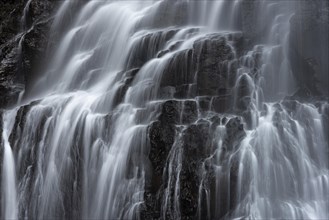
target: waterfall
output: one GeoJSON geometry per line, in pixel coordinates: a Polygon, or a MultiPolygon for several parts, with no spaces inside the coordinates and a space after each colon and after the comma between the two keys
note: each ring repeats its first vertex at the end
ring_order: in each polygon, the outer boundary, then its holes
{"type": "MultiPolygon", "coordinates": [[[[329,217],[329,155],[326,117],[329,107],[327,99],[312,102],[294,99],[293,93],[298,89],[289,56],[290,21],[299,3],[295,1],[246,0],[216,1],[178,1],[87,1],[74,13],[71,23],[66,23],[65,14],[72,13],[73,1],[64,1],[57,11],[51,33],[67,25],[49,59],[31,91],[16,107],[3,113],[0,156],[2,165],[1,178],[0,218],[9,219],[296,219],[324,219],[329,217]]],[[[21,22],[25,28],[30,1],[28,1],[21,22]]]]}
{"type": "Polygon", "coordinates": [[[12,128],[14,120],[12,120],[14,117],[15,111],[11,111],[6,113],[3,117],[3,130],[2,134],[3,148],[4,146],[3,152],[2,179],[1,177],[2,182],[1,184],[2,188],[1,193],[1,197],[5,200],[1,202],[5,205],[2,205],[1,210],[5,219],[16,219],[18,210],[17,203],[17,190],[15,170],[15,162],[12,150],[10,146],[8,134],[12,128]]]}

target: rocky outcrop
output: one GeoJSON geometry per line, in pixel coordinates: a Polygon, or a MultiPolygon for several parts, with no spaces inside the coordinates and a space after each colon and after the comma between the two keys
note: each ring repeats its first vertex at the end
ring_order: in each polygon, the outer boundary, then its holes
{"type": "Polygon", "coordinates": [[[19,38],[15,36],[19,31],[19,17],[21,17],[21,13],[24,6],[23,2],[19,2],[5,3],[2,0],[0,14],[1,18],[0,31],[0,55],[1,59],[0,66],[0,106],[2,107],[6,105],[12,101],[12,95],[16,93],[16,89],[13,85],[13,81],[15,80],[15,62],[11,61],[15,58],[15,49],[18,44],[19,38]]]}
{"type": "Polygon", "coordinates": [[[290,23],[291,27],[289,41],[290,46],[289,48],[291,65],[295,79],[296,79],[300,88],[308,90],[312,96],[328,96],[329,77],[328,73],[329,47],[328,38],[329,40],[329,8],[328,1],[320,0],[313,1],[302,1],[298,2],[298,9],[295,15],[291,18],[290,23]]]}
{"type": "MultiPolygon", "coordinates": [[[[172,191],[173,184],[169,181],[168,170],[171,165],[175,169],[175,165],[171,164],[170,160],[177,151],[177,146],[181,151],[182,162],[179,177],[179,188],[180,194],[179,198],[175,198],[169,196],[169,203],[173,204],[176,199],[180,205],[179,213],[182,219],[195,219],[198,214],[199,189],[201,182],[207,182],[211,185],[216,185],[215,180],[211,174],[206,177],[199,176],[204,163],[207,158],[211,158],[218,147],[217,143],[218,139],[216,129],[220,125],[225,125],[226,132],[223,138],[223,143],[222,150],[224,153],[223,157],[226,158],[234,152],[238,150],[239,144],[245,136],[242,120],[238,117],[229,119],[215,115],[209,118],[197,120],[198,116],[198,104],[194,101],[188,101],[169,100],[164,102],[160,106],[160,113],[155,121],[149,125],[148,134],[150,145],[149,160],[150,158],[151,167],[149,175],[150,177],[145,186],[145,202],[143,206],[141,215],[145,219],[155,219],[160,218],[164,214],[170,219],[175,217],[173,207],[169,206],[167,213],[163,213],[163,207],[161,203],[166,190],[172,191]]],[[[237,181],[237,169],[231,169],[232,184],[237,181]]]]}
{"type": "Polygon", "coordinates": [[[119,78],[120,77],[121,77],[120,84],[118,89],[114,97],[112,106],[116,106],[122,102],[128,89],[135,77],[139,70],[139,68],[134,68],[123,73],[121,72],[117,74],[119,78]]]}
{"type": "MultiPolygon", "coordinates": [[[[236,76],[236,71],[238,66],[237,55],[242,54],[243,36],[240,32],[236,32],[219,34],[209,34],[196,40],[191,49],[178,50],[182,42],[178,41],[165,50],[163,45],[172,39],[179,29],[168,30],[151,33],[141,37],[135,43],[127,60],[127,69],[136,68],[140,68],[151,59],[164,57],[167,53],[171,53],[171,56],[166,57],[167,61],[163,61],[164,65],[159,84],[159,90],[158,98],[162,99],[175,98],[182,99],[186,98],[205,97],[212,99],[214,98],[214,105],[212,109],[218,112],[223,112],[227,110],[232,110],[234,91],[231,89],[235,86],[236,76]]],[[[192,28],[186,31],[186,35],[192,35],[198,33],[198,28],[192,28]]]]}
{"type": "MultiPolygon", "coordinates": [[[[226,133],[222,138],[223,144],[222,148],[224,161],[228,161],[229,156],[237,151],[240,143],[245,136],[243,119],[239,117],[222,117],[218,114],[235,114],[242,115],[249,111],[250,98],[252,86],[250,82],[251,76],[246,75],[241,77],[236,85],[238,62],[236,56],[242,53],[243,37],[242,33],[230,33],[228,34],[210,34],[200,38],[194,42],[191,49],[177,51],[174,47],[167,51],[160,51],[156,56],[160,58],[171,52],[173,53],[166,64],[159,84],[160,88],[159,99],[167,99],[160,104],[159,114],[155,120],[149,125],[148,132],[150,147],[149,157],[150,163],[149,180],[145,185],[144,203],[142,209],[142,217],[146,219],[157,219],[166,214],[169,219],[176,218],[173,204],[180,203],[180,208],[179,212],[182,219],[193,219],[197,217],[198,213],[199,192],[200,184],[208,184],[209,188],[216,185],[212,167],[207,167],[209,175],[201,178],[200,173],[204,166],[205,160],[211,158],[218,147],[218,139],[216,130],[219,125],[225,126],[226,133]],[[178,164],[171,164],[170,160],[178,151],[181,152],[182,161],[180,174],[172,178],[179,178],[179,184],[180,198],[175,198],[169,194],[167,210],[165,214],[161,202],[167,189],[172,194],[174,184],[169,181],[168,170],[177,168],[178,164]],[[208,115],[203,119],[198,119],[201,115],[208,115]]],[[[238,170],[236,166],[230,167],[226,164],[233,186],[236,182],[238,170]]],[[[162,33],[162,37],[154,35],[150,35],[153,41],[159,42],[159,49],[162,39],[169,37],[168,33],[162,33]]],[[[223,215],[236,205],[232,199],[232,207],[224,208],[217,216],[208,216],[216,218],[223,215]]],[[[144,58],[130,60],[141,60],[137,66],[141,65],[151,58],[144,58]]],[[[155,52],[147,51],[147,57],[155,56],[155,52]]],[[[224,195],[228,198],[234,194],[233,190],[224,195]]],[[[142,47],[147,45],[147,40],[138,46],[142,47]]],[[[212,188],[213,194],[216,190],[212,188]]],[[[259,66],[255,65],[254,69],[259,66]]]]}
{"type": "Polygon", "coordinates": [[[197,110],[196,103],[192,101],[180,101],[171,100],[164,102],[161,106],[161,112],[159,116],[157,121],[153,122],[149,127],[149,131],[148,131],[150,143],[150,152],[149,156],[152,166],[152,179],[150,187],[150,192],[157,192],[161,184],[161,180],[163,172],[168,156],[176,137],[177,128],[176,127],[177,124],[189,124],[194,122],[197,118],[197,110]]]}
{"type": "Polygon", "coordinates": [[[229,74],[227,70],[227,63],[234,59],[234,52],[231,46],[227,43],[227,39],[223,36],[214,35],[200,41],[195,42],[193,47],[197,56],[197,91],[199,96],[209,95],[211,96],[218,95],[224,91],[224,94],[231,85],[229,85],[229,74]]]}
{"type": "Polygon", "coordinates": [[[25,90],[25,86],[27,90],[36,74],[38,64],[43,61],[42,57],[48,44],[48,35],[52,19],[52,15],[57,2],[49,1],[42,1],[38,0],[26,1],[21,0],[19,1],[5,3],[1,2],[0,17],[1,15],[0,36],[0,55],[1,59],[0,66],[0,106],[3,107],[14,104],[17,100],[19,93],[25,90]]]}

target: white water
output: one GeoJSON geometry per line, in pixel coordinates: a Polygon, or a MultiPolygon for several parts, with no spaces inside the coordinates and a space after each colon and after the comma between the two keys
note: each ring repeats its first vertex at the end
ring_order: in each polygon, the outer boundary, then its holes
{"type": "MultiPolygon", "coordinates": [[[[3,134],[4,150],[2,181],[3,197],[1,217],[11,219],[19,218],[40,219],[53,218],[118,219],[138,219],[144,203],[145,182],[150,169],[149,160],[148,125],[157,118],[160,100],[161,81],[173,58],[192,48],[195,42],[208,38],[209,34],[221,34],[227,38],[229,34],[242,31],[237,21],[242,9],[243,0],[228,1],[186,1],[187,9],[177,3],[163,4],[159,1],[91,1],[86,3],[75,17],[73,23],[60,41],[56,51],[45,71],[36,83],[31,100],[39,100],[31,106],[25,116],[23,127],[12,131],[17,135],[10,144],[8,139],[16,114],[7,113],[4,118],[4,129],[3,134]],[[140,68],[118,104],[116,94],[132,74],[129,69],[140,68]],[[162,56],[156,57],[162,52],[181,42],[182,43],[162,56]],[[186,13],[187,21],[179,23],[182,10],[186,13]],[[151,40],[147,41],[148,34],[154,34],[151,40]]],[[[279,101],[295,89],[287,55],[289,27],[289,18],[294,12],[294,1],[276,2],[263,0],[257,7],[259,25],[268,27],[258,44],[239,58],[235,50],[234,57],[229,65],[235,61],[239,63],[233,94],[237,98],[240,91],[239,86],[246,78],[251,99],[250,109],[252,121],[246,129],[246,136],[231,154],[224,153],[223,147],[226,131],[225,122],[215,128],[217,147],[213,154],[201,163],[198,206],[198,219],[240,218],[263,219],[277,218],[292,219],[322,219],[328,217],[329,178],[326,142],[320,110],[311,104],[300,104],[292,113],[282,104],[267,103],[279,101]],[[214,171],[216,187],[207,189],[206,180],[209,165],[214,171]],[[238,170],[233,184],[231,174],[232,166],[238,170]],[[207,204],[203,204],[203,195],[206,195],[207,204]],[[201,215],[205,206],[207,215],[201,215]],[[256,67],[257,73],[251,74],[256,67]]],[[[167,159],[166,170],[169,174],[161,203],[161,218],[178,219],[182,217],[180,199],[180,181],[184,152],[182,148],[182,133],[178,132],[167,159]]],[[[63,23],[63,15],[70,12],[71,2],[66,0],[58,10],[52,31],[56,31],[63,23]]],[[[196,83],[196,73],[188,73],[188,67],[182,67],[180,73],[193,75],[189,88],[196,83]]],[[[199,111],[198,118],[206,120],[212,113],[199,111]]],[[[233,108],[240,109],[236,100],[233,108]]]]}
{"type": "Polygon", "coordinates": [[[15,170],[15,161],[14,157],[9,141],[9,134],[13,126],[16,112],[15,110],[6,113],[3,117],[3,129],[2,138],[4,150],[3,154],[2,177],[2,181],[1,186],[2,184],[1,197],[4,199],[3,204],[5,204],[1,207],[4,219],[17,219],[18,210],[17,203],[17,190],[15,170]]]}

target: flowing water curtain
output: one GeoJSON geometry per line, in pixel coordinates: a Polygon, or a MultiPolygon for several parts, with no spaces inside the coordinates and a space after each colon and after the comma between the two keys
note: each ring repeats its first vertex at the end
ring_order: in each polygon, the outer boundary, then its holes
{"type": "MultiPolygon", "coordinates": [[[[323,129],[324,124],[320,109],[327,104],[317,106],[295,102],[280,102],[281,98],[289,94],[293,85],[287,52],[288,45],[289,19],[294,12],[294,1],[285,2],[232,0],[228,1],[119,1],[89,1],[83,6],[64,33],[59,45],[44,74],[36,83],[34,90],[38,100],[5,115],[3,132],[4,154],[2,177],[2,217],[7,218],[58,218],[125,219],[150,218],[177,219],[186,217],[204,219],[229,218],[323,218],[327,217],[329,175],[326,145],[328,141],[323,129]],[[240,46],[244,37],[250,45],[240,46]]],[[[54,22],[52,32],[60,28],[65,22],[65,14],[70,13],[71,1],[65,1],[59,9],[54,22]]]]}

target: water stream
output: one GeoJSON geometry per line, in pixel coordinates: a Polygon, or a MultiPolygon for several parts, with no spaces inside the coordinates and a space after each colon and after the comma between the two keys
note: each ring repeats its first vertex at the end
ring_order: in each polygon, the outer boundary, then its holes
{"type": "MultiPolygon", "coordinates": [[[[59,42],[54,54],[37,81],[30,96],[25,98],[17,107],[3,114],[3,146],[1,188],[1,219],[145,219],[157,216],[161,219],[267,219],[328,219],[329,193],[328,137],[324,130],[323,109],[328,107],[328,102],[305,103],[283,99],[296,90],[288,55],[289,20],[295,11],[297,1],[256,1],[250,21],[264,33],[242,51],[239,39],[255,30],[246,28],[240,19],[249,4],[242,0],[222,1],[88,1],[75,16],[74,20],[59,42]],[[150,155],[155,146],[150,135],[156,121],[160,127],[158,136],[165,135],[158,147],[162,150],[167,146],[165,160],[157,171],[150,155]],[[173,100],[168,109],[169,117],[163,104],[173,100]],[[146,197],[150,195],[157,202],[151,202],[146,197]],[[152,217],[147,212],[155,207],[158,211],[152,210],[152,217]],[[179,117],[175,120],[177,108],[179,117]]],[[[53,32],[63,24],[63,14],[69,13],[72,1],[64,1],[58,11],[52,28],[53,32]]],[[[23,21],[27,13],[24,9],[23,21]]]]}

